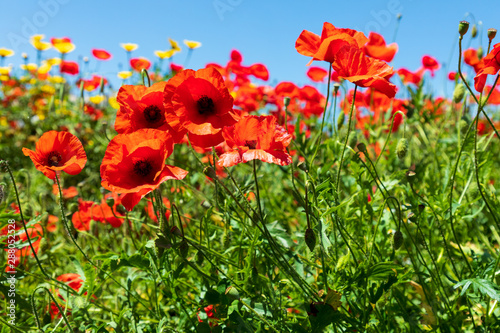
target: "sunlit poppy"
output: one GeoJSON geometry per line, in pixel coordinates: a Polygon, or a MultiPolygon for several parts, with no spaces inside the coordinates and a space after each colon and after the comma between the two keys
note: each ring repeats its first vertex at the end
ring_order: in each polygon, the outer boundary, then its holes
{"type": "Polygon", "coordinates": [[[139,72],[143,69],[144,69],[148,70],[151,66],[151,62],[147,59],[143,57],[138,57],[140,58],[134,58],[130,60],[130,64],[133,69],[138,72],[139,72]]]}
{"type": "Polygon", "coordinates": [[[395,55],[398,50],[398,44],[394,43],[387,45],[382,35],[374,32],[370,32],[370,34],[368,38],[368,42],[364,45],[363,49],[368,56],[388,62],[392,61],[395,55]]]}
{"type": "Polygon", "coordinates": [[[43,34],[39,34],[30,37],[30,42],[34,48],[40,51],[44,51],[52,47],[52,44],[48,42],[43,41],[41,40],[45,37],[43,34]]]}
{"type": "Polygon", "coordinates": [[[388,78],[394,73],[393,68],[383,61],[373,58],[365,56],[364,54],[359,48],[348,45],[346,45],[339,50],[336,55],[336,61],[332,65],[333,69],[338,73],[339,77],[347,80],[361,87],[372,87],[385,94],[389,97],[394,97],[397,90],[396,86],[388,81],[388,78]]]}
{"type": "Polygon", "coordinates": [[[407,84],[408,83],[412,83],[418,86],[422,80],[423,73],[424,69],[423,68],[419,70],[416,72],[412,72],[405,68],[401,68],[397,70],[398,75],[402,78],[403,83],[407,84]]]}
{"type": "Polygon", "coordinates": [[[221,155],[217,163],[220,166],[228,167],[233,166],[239,163],[245,163],[252,160],[258,159],[265,162],[281,165],[287,165],[292,162],[292,158],[286,151],[286,147],[290,144],[292,137],[283,127],[277,124],[277,119],[273,116],[256,116],[252,115],[241,118],[235,125],[223,128],[223,135],[229,147],[233,149],[221,155]]]}
{"type": "Polygon", "coordinates": [[[494,75],[498,73],[500,69],[500,43],[494,45],[494,48],[490,52],[483,60],[484,66],[477,74],[474,79],[475,84],[474,85],[477,92],[482,92],[487,79],[487,75],[494,75]]]}
{"type": "Polygon", "coordinates": [[[167,50],[165,51],[156,51],[154,52],[157,57],[161,59],[170,58],[174,55],[175,51],[173,50],[167,50]]]}
{"type": "Polygon", "coordinates": [[[167,109],[172,109],[175,113],[184,128],[189,132],[189,136],[192,143],[200,147],[208,147],[215,146],[223,141],[221,129],[225,126],[230,126],[236,122],[236,116],[233,110],[233,99],[228,90],[220,73],[214,68],[207,68],[196,71],[188,70],[179,73],[177,78],[175,77],[169,81],[170,85],[167,84],[164,101],[167,109]]]}
{"type": "Polygon", "coordinates": [[[138,48],[138,45],[133,43],[120,43],[120,45],[125,51],[130,52],[134,51],[135,50],[138,48]]]}
{"type": "Polygon", "coordinates": [[[166,165],[165,161],[173,150],[173,141],[171,137],[168,133],[154,129],[142,129],[129,134],[118,134],[108,145],[100,169],[101,179],[101,183],[103,187],[113,192],[126,194],[122,197],[122,203],[127,210],[132,210],[143,197],[160,186],[160,184],[169,179],[183,179],[188,172],[175,166],[166,165]]]}
{"type": "Polygon", "coordinates": [[[183,41],[186,46],[190,49],[193,49],[201,47],[202,44],[200,42],[188,40],[185,40],[183,41]]]}
{"type": "Polygon", "coordinates": [[[175,51],[175,52],[179,52],[181,51],[181,47],[180,49],[178,42],[170,38],[168,38],[168,40],[171,46],[171,49],[175,51]]]}
{"type": "Polygon", "coordinates": [[[13,50],[5,48],[0,48],[0,57],[4,58],[5,57],[9,57],[14,55],[15,54],[13,50]]]}
{"type": "Polygon", "coordinates": [[[79,73],[79,68],[78,63],[71,61],[62,61],[59,68],[61,73],[65,73],[71,75],[75,75],[79,73]]]}
{"type": "Polygon", "coordinates": [[[92,49],[92,55],[96,58],[100,60],[107,60],[111,59],[112,55],[107,51],[102,49],[92,49]]]}
{"type": "Polygon", "coordinates": [[[50,179],[54,179],[56,171],[63,171],[69,174],[74,175],[80,173],[86,163],[87,159],[84,149],[79,139],[69,132],[64,132],[50,131],[43,134],[37,142],[35,151],[25,148],[22,149],[25,156],[29,156],[37,169],[50,179]]]}
{"type": "Polygon", "coordinates": [[[269,78],[269,74],[268,70],[265,65],[261,64],[254,64],[250,66],[249,69],[250,74],[262,80],[267,81],[269,78]]]}
{"type": "Polygon", "coordinates": [[[115,124],[115,130],[119,133],[131,133],[143,128],[152,128],[169,132],[175,142],[179,142],[185,134],[179,122],[168,123],[165,116],[165,108],[163,104],[164,90],[167,82],[158,82],[149,87],[138,85],[123,85],[119,90],[117,97],[117,101],[120,107],[117,113],[115,124]]]}
{"type": "Polygon", "coordinates": [[[319,67],[315,67],[311,66],[313,67],[309,67],[306,74],[312,81],[317,82],[324,82],[325,77],[328,75],[328,71],[327,71],[324,69],[319,67]]]}
{"type": "Polygon", "coordinates": [[[361,48],[369,39],[361,32],[350,29],[335,28],[331,23],[325,22],[323,28],[321,37],[313,33],[306,30],[303,30],[296,42],[295,47],[298,52],[303,55],[313,57],[309,64],[314,60],[326,61],[330,63],[334,62],[337,52],[345,45],[349,45],[361,48]]]}

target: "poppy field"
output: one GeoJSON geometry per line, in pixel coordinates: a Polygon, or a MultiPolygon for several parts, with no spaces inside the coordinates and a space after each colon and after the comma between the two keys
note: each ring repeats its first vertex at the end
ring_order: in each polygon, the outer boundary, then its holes
{"type": "Polygon", "coordinates": [[[205,68],[185,68],[171,61],[175,54],[184,53],[188,61],[201,42],[169,40],[170,49],[155,52],[154,61],[138,55],[137,44],[121,43],[128,67],[114,75],[121,85],[112,85],[110,78],[88,70],[113,57],[106,49],[96,49],[81,61],[71,61],[75,46],[69,37],[32,36],[30,42],[37,53],[36,59],[0,47],[0,271],[1,332],[496,332],[500,331],[500,208],[500,135],[500,89],[496,86],[500,67],[500,44],[495,43],[496,29],[478,32],[475,25],[462,20],[458,25],[458,46],[448,78],[449,96],[435,94],[435,73],[442,65],[431,53],[422,55],[422,66],[416,70],[391,66],[399,47],[376,32],[368,34],[326,22],[315,31],[303,30],[290,48],[302,55],[309,84],[300,86],[292,82],[269,83],[270,73],[264,63],[247,63],[240,51],[232,50],[224,64],[207,62],[205,68]],[[468,47],[482,33],[489,44],[484,48],[468,47]],[[23,57],[24,64],[17,68],[7,65],[10,57],[23,57]],[[58,57],[48,57],[48,49],[57,50],[58,57]]]}

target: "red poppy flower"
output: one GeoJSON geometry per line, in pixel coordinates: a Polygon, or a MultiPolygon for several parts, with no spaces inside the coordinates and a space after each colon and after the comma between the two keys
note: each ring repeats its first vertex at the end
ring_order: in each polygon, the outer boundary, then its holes
{"type": "Polygon", "coordinates": [[[126,194],[122,197],[122,203],[127,210],[131,210],[145,195],[159,187],[161,183],[169,179],[183,179],[188,172],[175,166],[166,165],[165,161],[172,152],[173,148],[173,142],[172,138],[168,133],[154,129],[142,129],[129,134],[120,134],[111,140],[108,146],[100,168],[100,172],[102,181],[101,183],[103,187],[113,192],[126,194]]]}
{"type": "Polygon", "coordinates": [[[435,58],[425,55],[427,56],[423,56],[422,60],[423,68],[430,71],[432,76],[434,76],[435,69],[436,70],[440,68],[440,65],[435,58]]]}
{"type": "Polygon", "coordinates": [[[232,50],[230,55],[230,59],[233,61],[238,62],[236,63],[241,63],[243,59],[241,53],[237,50],[232,50]]]}
{"type": "Polygon", "coordinates": [[[81,143],[77,137],[68,132],[49,131],[43,134],[41,138],[37,142],[35,151],[25,148],[22,149],[25,156],[29,156],[37,169],[50,179],[55,179],[55,171],[63,171],[69,174],[74,175],[80,173],[86,163],[87,159],[85,152],[81,143]]]}
{"type": "Polygon", "coordinates": [[[117,101],[120,106],[117,115],[115,123],[115,129],[119,134],[131,133],[143,128],[152,128],[169,132],[174,140],[175,143],[180,141],[186,132],[181,126],[177,119],[171,119],[169,123],[166,119],[166,111],[163,104],[164,90],[167,82],[158,82],[149,87],[138,85],[122,85],[117,95],[117,101]]]}
{"type": "Polygon", "coordinates": [[[92,219],[92,207],[96,204],[92,201],[83,201],[80,197],[78,200],[79,204],[78,209],[72,216],[72,223],[76,229],[82,231],[86,231],[90,230],[90,223],[92,219]]]}
{"type": "Polygon", "coordinates": [[[484,66],[484,62],[478,57],[478,53],[476,49],[471,48],[463,52],[463,56],[464,62],[468,65],[473,67],[476,73],[478,73],[484,66]]]}
{"type": "Polygon", "coordinates": [[[110,53],[105,50],[101,49],[92,49],[92,53],[94,57],[100,60],[108,60],[112,57],[110,53]]]}
{"type": "Polygon", "coordinates": [[[62,282],[67,283],[68,286],[77,291],[82,287],[83,281],[80,275],[79,274],[71,273],[67,273],[61,275],[56,278],[57,280],[62,282]]]}
{"type": "Polygon", "coordinates": [[[309,67],[309,68],[306,74],[312,81],[317,82],[324,82],[325,77],[329,74],[328,73],[325,69],[318,67],[309,67]]]}
{"type": "Polygon", "coordinates": [[[398,50],[398,46],[395,42],[387,46],[384,38],[379,33],[371,32],[368,38],[368,42],[364,45],[363,49],[368,56],[388,62],[392,61],[395,55],[398,50]]]}
{"type": "Polygon", "coordinates": [[[223,128],[223,135],[229,147],[234,149],[221,155],[216,165],[226,167],[233,166],[239,163],[244,163],[256,159],[266,162],[281,165],[289,165],[292,161],[291,156],[286,152],[286,148],[289,144],[292,138],[283,127],[277,124],[277,119],[273,116],[256,116],[252,115],[241,118],[235,125],[223,128]]]}
{"type": "Polygon", "coordinates": [[[52,37],[50,40],[52,45],[54,45],[62,43],[71,43],[71,39],[67,37],[55,38],[57,37],[52,37]]]}
{"type": "MultiPolygon", "coordinates": [[[[76,187],[74,186],[72,186],[66,189],[62,188],[62,190],[63,198],[68,199],[70,199],[78,195],[78,191],[76,187]]],[[[53,184],[53,189],[52,193],[57,196],[59,196],[59,191],[58,186],[57,184],[53,184]]]]}
{"type": "Polygon", "coordinates": [[[423,68],[419,70],[416,72],[412,72],[407,69],[403,68],[399,68],[397,72],[400,77],[402,77],[402,79],[403,83],[407,84],[408,83],[412,83],[416,85],[417,86],[419,85],[422,79],[422,75],[424,70],[423,68]]]}
{"type": "Polygon", "coordinates": [[[214,68],[207,68],[196,71],[190,70],[183,71],[169,81],[165,90],[164,100],[167,110],[173,110],[184,128],[188,131],[191,142],[195,145],[204,148],[218,145],[224,140],[222,136],[222,127],[234,124],[238,118],[233,111],[233,99],[228,90],[220,73],[214,68]]]}
{"type": "Polygon", "coordinates": [[[177,73],[182,71],[183,70],[183,66],[181,65],[177,65],[173,63],[171,63],[170,66],[170,68],[173,73],[177,73]]]}
{"type": "Polygon", "coordinates": [[[265,81],[267,81],[269,78],[269,74],[268,70],[265,65],[261,64],[254,64],[249,67],[250,74],[258,78],[265,81]]]}
{"type": "Polygon", "coordinates": [[[290,82],[280,82],[275,88],[275,93],[280,96],[284,97],[288,97],[292,99],[297,98],[298,98],[300,94],[300,90],[299,89],[294,83],[290,82]]]}
{"type": "Polygon", "coordinates": [[[71,75],[75,75],[79,73],[79,67],[77,63],[72,61],[62,61],[60,65],[60,71],[61,73],[65,73],[71,75]]]}
{"type": "Polygon", "coordinates": [[[362,32],[350,29],[343,29],[335,28],[331,23],[325,22],[323,28],[321,37],[313,33],[306,30],[303,30],[296,42],[295,47],[300,54],[313,57],[309,64],[315,60],[319,60],[326,61],[331,63],[335,61],[336,53],[345,45],[351,45],[360,48],[369,40],[362,32]]]}
{"type": "Polygon", "coordinates": [[[455,72],[449,72],[448,77],[449,80],[454,81],[455,81],[455,80],[457,77],[457,73],[455,72]]]}
{"type": "Polygon", "coordinates": [[[483,60],[484,66],[477,74],[474,79],[475,84],[474,85],[477,92],[482,92],[487,79],[487,75],[494,75],[498,73],[500,69],[500,43],[494,45],[494,48],[490,52],[483,60]]]}
{"type": "Polygon", "coordinates": [[[151,63],[148,59],[141,57],[139,58],[134,58],[130,59],[130,64],[133,69],[138,72],[141,72],[142,69],[148,70],[150,68],[151,64],[151,63]]]}
{"type": "Polygon", "coordinates": [[[385,94],[390,98],[394,97],[397,90],[396,86],[387,80],[394,72],[392,67],[389,66],[384,62],[380,60],[366,56],[359,48],[346,45],[339,50],[336,55],[336,61],[332,65],[333,69],[335,69],[339,76],[361,87],[371,87],[385,94]]]}

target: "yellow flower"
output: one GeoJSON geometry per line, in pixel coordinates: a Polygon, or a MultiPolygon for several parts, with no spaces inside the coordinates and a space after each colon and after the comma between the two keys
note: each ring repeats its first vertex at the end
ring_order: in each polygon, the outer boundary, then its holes
{"type": "Polygon", "coordinates": [[[65,81],[65,79],[63,77],[59,76],[50,76],[49,78],[49,82],[54,83],[64,83],[65,81]]]}
{"type": "Polygon", "coordinates": [[[111,107],[117,110],[118,110],[120,106],[117,101],[116,97],[109,97],[108,102],[111,107]]]}
{"type": "Polygon", "coordinates": [[[51,66],[47,63],[43,63],[38,69],[38,73],[42,74],[46,74],[47,73],[51,70],[51,66]]]}
{"type": "Polygon", "coordinates": [[[132,72],[130,71],[122,71],[117,74],[119,78],[124,79],[124,80],[130,77],[131,75],[132,77],[132,72]]]}
{"type": "Polygon", "coordinates": [[[96,95],[96,96],[89,97],[90,102],[92,102],[94,104],[99,104],[104,100],[104,96],[100,95],[96,95]]]}
{"type": "Polygon", "coordinates": [[[178,42],[177,42],[174,40],[170,38],[168,39],[171,45],[171,49],[177,52],[180,52],[181,50],[181,48],[179,46],[178,42]]]}
{"type": "Polygon", "coordinates": [[[47,64],[49,64],[51,66],[56,66],[60,65],[61,61],[61,59],[59,58],[51,58],[46,60],[47,64]]]}
{"type": "Polygon", "coordinates": [[[128,52],[130,52],[136,50],[138,47],[138,45],[133,43],[121,43],[120,46],[128,52]]]}
{"type": "Polygon", "coordinates": [[[8,81],[10,79],[9,76],[5,75],[0,75],[0,81],[3,82],[8,81]]]}
{"type": "Polygon", "coordinates": [[[38,67],[37,64],[33,63],[30,63],[26,64],[22,64],[20,65],[21,69],[26,70],[30,72],[36,71],[38,67]]]}
{"type": "Polygon", "coordinates": [[[169,58],[173,56],[173,55],[176,51],[172,49],[171,50],[161,51],[156,51],[154,52],[157,57],[161,59],[169,58]]]}
{"type": "Polygon", "coordinates": [[[11,67],[10,66],[6,66],[4,67],[0,67],[0,75],[9,75],[11,70],[11,67]]]}
{"type": "Polygon", "coordinates": [[[52,45],[48,42],[45,42],[41,40],[45,37],[43,34],[38,34],[40,35],[35,35],[30,38],[30,42],[36,50],[44,51],[50,48],[51,48],[52,45]]]}
{"type": "Polygon", "coordinates": [[[193,49],[201,47],[202,44],[201,43],[196,41],[185,40],[183,41],[186,46],[190,49],[193,49]]]}
{"type": "Polygon", "coordinates": [[[41,89],[42,91],[51,95],[55,94],[55,87],[51,85],[46,84],[41,87],[41,89]]]}
{"type": "Polygon", "coordinates": [[[14,55],[14,51],[6,48],[0,48],[0,57],[9,57],[13,55],[14,55]]]}
{"type": "Polygon", "coordinates": [[[60,53],[65,54],[66,54],[73,51],[75,49],[75,45],[74,44],[63,39],[54,39],[53,41],[54,45],[53,45],[55,49],[57,49],[60,53]]]}

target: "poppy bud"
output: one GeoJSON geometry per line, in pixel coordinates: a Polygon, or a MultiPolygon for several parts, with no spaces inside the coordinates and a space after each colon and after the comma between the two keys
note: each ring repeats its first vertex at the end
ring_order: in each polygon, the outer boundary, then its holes
{"type": "Polygon", "coordinates": [[[477,36],[477,28],[476,24],[473,24],[471,32],[471,37],[474,38],[477,36]]]}
{"type": "Polygon", "coordinates": [[[186,240],[184,239],[180,244],[178,250],[179,248],[179,253],[182,258],[186,258],[188,254],[189,246],[186,240]]]}
{"type": "Polygon", "coordinates": [[[283,102],[285,107],[288,107],[290,103],[290,97],[284,97],[283,102]]]}
{"type": "Polygon", "coordinates": [[[125,215],[127,212],[126,208],[121,204],[120,204],[116,207],[116,211],[122,215],[125,215]]]}
{"type": "Polygon", "coordinates": [[[338,117],[337,122],[337,129],[339,130],[341,129],[343,125],[345,120],[345,116],[344,113],[341,112],[338,117]]]}
{"type": "Polygon", "coordinates": [[[393,246],[394,250],[398,250],[403,244],[404,240],[402,232],[399,230],[398,230],[394,233],[393,238],[393,246]]]}
{"type": "Polygon", "coordinates": [[[201,266],[204,260],[204,256],[202,252],[203,251],[198,251],[196,257],[197,264],[201,266]]]}
{"type": "Polygon", "coordinates": [[[315,247],[316,243],[316,236],[314,232],[311,228],[307,228],[305,232],[305,240],[306,244],[310,250],[311,251],[313,251],[315,247]]]}
{"type": "Polygon", "coordinates": [[[176,226],[172,226],[170,230],[170,233],[178,237],[182,237],[182,233],[180,229],[176,226]]]}
{"type": "Polygon", "coordinates": [[[340,87],[340,84],[336,83],[333,85],[334,93],[336,95],[340,87]]]}
{"type": "Polygon", "coordinates": [[[230,286],[226,289],[225,294],[227,296],[232,300],[236,300],[240,298],[239,292],[238,291],[235,287],[231,286],[230,286]]]}
{"type": "Polygon", "coordinates": [[[212,166],[208,166],[204,168],[203,173],[207,176],[213,179],[217,178],[217,176],[215,171],[212,166]]]}
{"type": "Polygon", "coordinates": [[[460,133],[465,134],[470,124],[470,119],[468,117],[464,116],[463,116],[460,121],[459,124],[460,133]]]}
{"type": "Polygon", "coordinates": [[[4,186],[2,185],[0,185],[0,204],[2,203],[5,196],[4,186]]]}
{"type": "Polygon", "coordinates": [[[115,202],[113,198],[109,198],[106,200],[106,204],[110,207],[114,207],[115,202]]]}
{"type": "Polygon", "coordinates": [[[349,142],[348,143],[350,147],[355,147],[357,142],[357,132],[353,132],[349,139],[349,142]]]}
{"type": "Polygon", "coordinates": [[[497,31],[496,29],[492,28],[491,28],[487,30],[487,35],[490,41],[494,39],[496,35],[497,31]]]}
{"type": "Polygon", "coordinates": [[[365,153],[365,155],[367,151],[366,149],[366,145],[364,143],[361,143],[357,144],[357,147],[359,151],[365,153]]]}
{"type": "Polygon", "coordinates": [[[459,24],[459,28],[458,30],[460,35],[462,36],[466,34],[468,30],[469,26],[469,22],[465,21],[460,21],[459,24]]]}
{"type": "Polygon", "coordinates": [[[480,45],[477,50],[477,57],[480,59],[484,58],[483,57],[484,51],[482,47],[480,45]]]}
{"type": "Polygon", "coordinates": [[[455,87],[453,94],[453,100],[455,103],[459,103],[463,98],[465,94],[466,89],[463,83],[458,83],[455,87]]]}
{"type": "Polygon", "coordinates": [[[403,159],[406,156],[408,149],[409,146],[408,141],[406,138],[401,138],[398,143],[396,149],[396,153],[399,159],[403,159]]]}
{"type": "Polygon", "coordinates": [[[299,169],[307,173],[308,172],[307,163],[304,161],[302,161],[298,163],[297,166],[299,169]]]}

